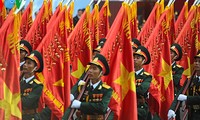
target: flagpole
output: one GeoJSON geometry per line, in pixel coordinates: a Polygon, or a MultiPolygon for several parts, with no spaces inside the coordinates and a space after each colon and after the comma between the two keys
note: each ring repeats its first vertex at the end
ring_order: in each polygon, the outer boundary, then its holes
{"type": "Polygon", "coordinates": [[[98,0],[97,3],[98,6],[99,4],[102,0],[98,0]]]}
{"type": "Polygon", "coordinates": [[[89,4],[90,7],[94,1],[95,0],[91,0],[89,4]]]}
{"type": "Polygon", "coordinates": [[[170,0],[167,5],[168,7],[172,4],[174,0],[170,0]]]}
{"type": "Polygon", "coordinates": [[[195,0],[192,6],[195,6],[197,4],[198,0],[195,0]]]}
{"type": "Polygon", "coordinates": [[[22,0],[22,1],[19,8],[13,13],[16,14],[20,11],[22,10],[22,9],[25,5],[26,1],[24,0],[22,0]]]}

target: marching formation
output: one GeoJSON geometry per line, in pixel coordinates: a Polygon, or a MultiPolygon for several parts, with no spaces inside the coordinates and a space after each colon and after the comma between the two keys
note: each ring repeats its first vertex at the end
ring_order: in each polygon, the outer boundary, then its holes
{"type": "Polygon", "coordinates": [[[72,17],[74,5],[74,1],[70,0],[64,5],[60,2],[55,11],[56,12],[52,12],[52,0],[44,0],[43,4],[38,12],[33,13],[33,2],[32,0],[24,10],[25,0],[20,1],[16,0],[16,4],[11,10],[7,10],[3,4],[4,1],[0,0],[0,87],[0,120],[107,120],[179,120],[200,120],[200,48],[199,44],[200,36],[200,0],[195,0],[189,10],[188,0],[186,0],[177,19],[174,18],[174,4],[175,0],[169,0],[168,6],[164,6],[164,0],[158,0],[141,30],[138,30],[137,13],[137,1],[129,0],[123,2],[114,21],[110,27],[109,20],[110,13],[108,0],[103,1],[99,0],[94,4],[92,12],[90,11],[93,1],[84,9],[79,9],[76,17],[72,17]],[[103,7],[99,7],[99,2],[103,2],[103,7]],[[35,19],[31,18],[34,13],[35,19]]]}

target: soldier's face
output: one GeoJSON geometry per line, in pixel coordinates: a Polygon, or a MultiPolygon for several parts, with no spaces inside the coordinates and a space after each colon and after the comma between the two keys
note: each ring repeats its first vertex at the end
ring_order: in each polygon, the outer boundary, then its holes
{"type": "Polygon", "coordinates": [[[25,64],[23,66],[23,72],[26,73],[32,73],[35,67],[36,67],[36,63],[30,59],[26,59],[25,62],[25,64]]]}
{"type": "Polygon", "coordinates": [[[27,55],[26,51],[22,50],[20,50],[20,62],[23,62],[26,55],[27,55]]]}
{"type": "Polygon", "coordinates": [[[100,72],[101,74],[101,72],[100,68],[95,65],[91,64],[88,72],[88,76],[91,81],[93,82],[91,83],[95,83],[99,81],[101,76],[100,72]]]}
{"type": "Polygon", "coordinates": [[[134,57],[134,66],[135,68],[138,67],[136,68],[140,67],[138,68],[142,67],[144,62],[143,63],[144,59],[142,56],[135,54],[134,57]]]}
{"type": "Polygon", "coordinates": [[[200,71],[200,58],[195,58],[194,61],[194,69],[198,71],[200,71]]]}
{"type": "Polygon", "coordinates": [[[171,60],[171,62],[174,62],[177,57],[176,53],[174,51],[170,50],[171,60]]]}

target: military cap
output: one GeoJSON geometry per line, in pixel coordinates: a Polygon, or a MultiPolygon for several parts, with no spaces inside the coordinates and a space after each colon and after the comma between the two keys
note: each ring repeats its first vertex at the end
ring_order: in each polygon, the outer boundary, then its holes
{"type": "Polygon", "coordinates": [[[93,64],[96,65],[102,69],[104,75],[108,75],[110,71],[109,66],[106,59],[103,55],[99,54],[96,54],[96,55],[93,60],[93,61],[89,63],[89,65],[93,64]]]}
{"type": "Polygon", "coordinates": [[[37,67],[37,71],[35,72],[42,72],[43,70],[44,65],[43,64],[43,59],[41,53],[35,50],[33,51],[32,51],[30,55],[24,58],[26,59],[30,59],[36,63],[37,67]]]}
{"type": "Polygon", "coordinates": [[[101,51],[101,47],[102,49],[106,40],[107,39],[103,38],[101,40],[100,38],[98,45],[93,51],[94,52],[95,51],[100,52],[101,51]]]}
{"type": "Polygon", "coordinates": [[[20,43],[20,50],[24,50],[25,51],[29,54],[31,53],[32,49],[32,47],[29,42],[25,40],[21,40],[20,43]]]}
{"type": "Polygon", "coordinates": [[[171,50],[176,53],[178,57],[174,60],[176,61],[179,61],[182,57],[182,49],[180,45],[176,43],[174,43],[173,45],[172,43],[170,50],[171,50]]]}
{"type": "Polygon", "coordinates": [[[136,54],[144,57],[145,59],[145,64],[144,62],[145,65],[150,63],[151,59],[149,51],[143,46],[139,46],[134,53],[135,56],[136,54]]]}
{"type": "Polygon", "coordinates": [[[200,58],[200,50],[198,50],[197,55],[193,58],[200,58]]]}
{"type": "Polygon", "coordinates": [[[135,49],[139,46],[141,46],[141,44],[139,40],[135,38],[133,38],[132,41],[132,48],[136,48],[135,49]]]}

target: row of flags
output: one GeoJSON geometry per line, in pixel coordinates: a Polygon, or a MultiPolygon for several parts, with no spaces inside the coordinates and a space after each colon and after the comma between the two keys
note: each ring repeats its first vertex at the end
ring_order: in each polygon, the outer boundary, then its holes
{"type": "Polygon", "coordinates": [[[141,31],[138,34],[137,19],[137,2],[129,3],[123,2],[121,7],[111,27],[110,28],[109,21],[110,12],[109,9],[109,0],[105,1],[101,9],[99,7],[97,3],[91,13],[89,4],[76,26],[73,26],[73,20],[72,16],[74,7],[73,1],[69,6],[62,6],[62,3],[59,4],[54,13],[52,13],[52,2],[45,0],[40,10],[37,14],[35,20],[32,19],[33,2],[30,2],[26,9],[22,12],[14,13],[18,5],[12,9],[7,16],[5,12],[5,6],[0,4],[0,39],[1,37],[0,46],[0,87],[0,110],[0,119],[21,119],[21,107],[19,81],[16,79],[19,74],[19,40],[24,39],[30,42],[33,48],[41,52],[43,56],[45,66],[43,72],[37,74],[37,77],[44,85],[43,93],[40,102],[41,110],[46,104],[52,111],[52,119],[61,119],[64,112],[70,104],[69,97],[71,87],[75,84],[85,70],[92,57],[92,50],[97,47],[99,39],[103,38],[107,39],[100,53],[105,56],[110,66],[110,74],[102,79],[105,82],[113,88],[113,93],[109,106],[115,114],[115,119],[137,119],[137,104],[133,55],[131,43],[131,39],[137,37],[140,41],[150,51],[152,62],[144,68],[154,76],[149,89],[150,94],[148,102],[152,114],[158,114],[162,119],[166,120],[168,111],[174,96],[174,90],[172,76],[172,72],[170,54],[170,45],[173,43],[179,43],[183,49],[183,57],[179,64],[183,66],[185,70],[181,83],[182,85],[186,78],[190,76],[191,74],[194,55],[199,48],[199,46],[200,8],[195,3],[188,12],[188,1],[186,1],[177,20],[174,20],[174,3],[169,4],[164,8],[164,0],[156,2],[153,9],[148,18],[141,31]],[[70,72],[70,64],[72,68],[70,72]]]}

